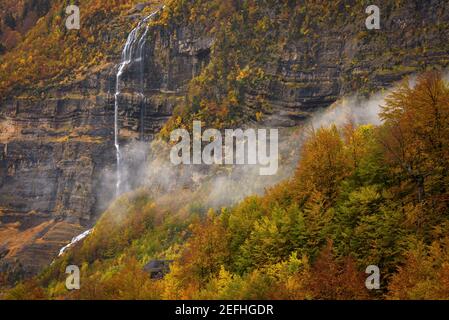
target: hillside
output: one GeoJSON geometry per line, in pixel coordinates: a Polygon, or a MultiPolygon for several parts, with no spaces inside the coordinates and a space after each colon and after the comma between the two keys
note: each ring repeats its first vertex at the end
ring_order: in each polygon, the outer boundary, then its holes
{"type": "Polygon", "coordinates": [[[32,278],[6,294],[9,298],[98,298],[432,298],[447,297],[444,272],[447,262],[445,233],[447,222],[446,138],[447,84],[436,70],[445,71],[449,63],[449,13],[445,1],[385,1],[381,6],[382,20],[381,30],[367,30],[365,25],[367,1],[202,1],[102,1],[91,0],[81,3],[83,27],[78,31],[64,29],[64,9],[68,1],[18,2],[17,7],[5,2],[0,26],[12,35],[11,16],[15,19],[16,43],[5,45],[0,58],[0,267],[6,284],[32,278]],[[281,175],[261,183],[249,174],[236,179],[232,201],[212,203],[205,193],[220,199],[224,189],[213,190],[215,175],[225,178],[241,174],[225,169],[176,170],[153,166],[165,153],[163,145],[174,128],[191,129],[193,119],[218,129],[242,127],[274,127],[295,141],[294,133],[319,113],[348,96],[369,97],[396,87],[381,115],[384,124],[348,125],[318,129],[302,143],[286,144],[288,162],[301,155],[298,165],[284,165],[281,175]],[[153,281],[141,268],[152,259],[174,260],[169,274],[163,280],[153,281]],[[79,264],[85,285],[81,290],[67,293],[64,287],[65,265],[79,264]],[[369,293],[363,287],[364,267],[377,264],[383,272],[382,290],[369,293]],[[131,49],[131,60],[120,73],[121,53],[135,26],[142,51],[131,49]],[[94,226],[94,232],[48,267],[62,247],[75,236],[94,226]],[[118,167],[116,144],[121,146],[123,188],[121,197],[115,198],[118,167]],[[418,86],[398,87],[399,81],[419,75],[418,86]],[[397,126],[408,133],[398,142],[397,126]],[[153,161],[150,172],[145,172],[150,157],[153,161]],[[423,272],[412,281],[410,273],[423,272]],[[425,287],[439,288],[432,294],[425,287]],[[277,182],[264,194],[263,189],[277,182]],[[409,287],[400,286],[404,278],[409,287]]]}

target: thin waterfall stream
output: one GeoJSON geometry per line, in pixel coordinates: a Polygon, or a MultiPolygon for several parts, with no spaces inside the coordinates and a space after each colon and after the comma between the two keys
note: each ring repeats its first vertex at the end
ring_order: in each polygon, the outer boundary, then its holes
{"type": "Polygon", "coordinates": [[[120,90],[121,78],[126,68],[132,63],[138,63],[139,75],[138,95],[141,100],[140,127],[140,139],[143,139],[143,135],[144,99],[144,49],[149,28],[148,23],[159,11],[156,11],[142,19],[134,29],[129,34],[122,52],[121,62],[118,67],[118,71],[116,77],[115,108],[114,109],[114,142],[116,150],[116,196],[120,195],[121,185],[121,156],[119,138],[119,112],[120,102],[119,100],[121,92],[120,90]]]}

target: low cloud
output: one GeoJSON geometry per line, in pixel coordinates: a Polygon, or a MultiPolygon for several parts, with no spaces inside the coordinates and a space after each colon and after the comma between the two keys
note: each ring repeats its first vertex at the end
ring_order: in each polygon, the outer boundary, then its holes
{"type": "MultiPolygon", "coordinates": [[[[270,176],[259,176],[259,165],[173,165],[170,160],[170,145],[157,139],[150,144],[136,141],[121,147],[122,161],[121,173],[122,181],[122,192],[128,192],[142,186],[149,189],[155,196],[169,194],[175,198],[180,190],[187,190],[196,194],[204,206],[219,208],[219,207],[233,204],[252,194],[262,194],[269,187],[292,175],[297,165],[301,146],[311,128],[316,129],[334,124],[338,127],[350,121],[356,124],[365,124],[369,123],[377,125],[381,123],[378,114],[387,96],[391,90],[386,90],[365,98],[358,96],[345,97],[325,109],[315,112],[313,116],[300,127],[279,129],[279,169],[276,175],[270,176]]],[[[105,181],[114,181],[115,172],[110,171],[105,176],[105,181]]]]}

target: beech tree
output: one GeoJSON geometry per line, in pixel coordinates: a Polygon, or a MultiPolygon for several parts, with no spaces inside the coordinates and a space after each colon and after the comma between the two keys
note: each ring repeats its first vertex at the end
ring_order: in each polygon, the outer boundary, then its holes
{"type": "Polygon", "coordinates": [[[387,159],[393,167],[393,172],[400,173],[415,186],[418,202],[424,201],[426,197],[426,192],[431,189],[440,192],[446,192],[449,143],[449,87],[443,82],[440,72],[429,72],[418,77],[416,85],[412,87],[408,81],[404,81],[399,88],[388,97],[380,115],[385,123],[381,129],[380,140],[385,149],[387,159]]]}

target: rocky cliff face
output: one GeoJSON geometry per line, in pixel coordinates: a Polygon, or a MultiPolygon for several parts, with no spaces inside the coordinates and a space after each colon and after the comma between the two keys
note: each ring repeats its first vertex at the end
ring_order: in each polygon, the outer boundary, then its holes
{"type": "Polygon", "coordinates": [[[6,51],[16,46],[18,42],[20,42],[25,34],[34,26],[38,19],[47,14],[51,6],[50,1],[46,0],[18,0],[20,1],[3,0],[0,4],[0,55],[6,51]]]}
{"type": "MultiPolygon", "coordinates": [[[[49,263],[61,247],[69,242],[71,238],[92,225],[111,200],[114,193],[115,183],[109,178],[115,170],[114,125],[114,96],[117,65],[111,64],[93,71],[84,79],[50,89],[41,96],[26,92],[7,97],[0,107],[0,271],[14,271],[12,275],[31,275],[49,263]]],[[[447,66],[449,62],[449,32],[435,32],[435,21],[449,21],[449,13],[443,1],[431,1],[432,5],[424,7],[415,2],[390,12],[382,19],[384,31],[373,34],[350,25],[336,25],[319,31],[321,37],[308,41],[295,37],[283,46],[282,53],[265,66],[265,71],[272,76],[265,86],[245,93],[245,104],[248,109],[254,109],[258,94],[263,94],[269,103],[264,119],[266,125],[285,127],[298,125],[314,111],[328,106],[341,96],[358,90],[369,91],[387,87],[405,75],[421,70],[426,66],[447,66]]],[[[166,26],[152,26],[147,38],[143,73],[143,98],[137,89],[141,81],[137,64],[131,64],[122,76],[123,88],[119,101],[120,144],[124,145],[136,139],[151,140],[171,115],[175,106],[182,103],[190,80],[201,72],[209,62],[213,51],[214,37],[190,24],[173,23],[166,26]]]]}

